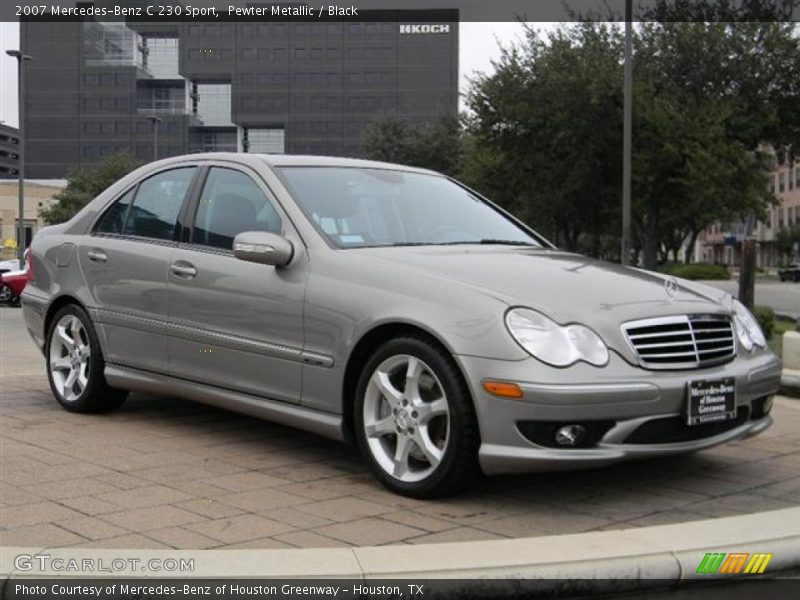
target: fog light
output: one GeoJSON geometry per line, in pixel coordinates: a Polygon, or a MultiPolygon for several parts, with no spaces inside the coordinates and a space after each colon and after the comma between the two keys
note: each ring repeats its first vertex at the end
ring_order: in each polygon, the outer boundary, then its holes
{"type": "Polygon", "coordinates": [[[586,436],[588,430],[583,425],[577,424],[571,424],[559,428],[556,433],[555,440],[558,445],[563,446],[574,447],[580,445],[586,436]]]}

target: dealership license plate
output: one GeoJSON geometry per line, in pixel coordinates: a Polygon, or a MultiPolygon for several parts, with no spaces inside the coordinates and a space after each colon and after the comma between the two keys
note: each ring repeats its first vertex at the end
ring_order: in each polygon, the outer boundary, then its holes
{"type": "Polygon", "coordinates": [[[697,425],[707,423],[723,421],[736,418],[736,407],[735,382],[734,378],[723,378],[725,379],[692,381],[688,384],[688,402],[687,419],[688,425],[697,425]]]}

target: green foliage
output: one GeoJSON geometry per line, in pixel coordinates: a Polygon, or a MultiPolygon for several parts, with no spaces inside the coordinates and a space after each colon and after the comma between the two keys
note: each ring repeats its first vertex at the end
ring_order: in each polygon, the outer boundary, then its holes
{"type": "MultiPolygon", "coordinates": [[[[767,176],[774,163],[771,155],[761,149],[765,142],[779,149],[800,146],[800,42],[790,22],[692,22],[673,13],[669,2],[656,2],[656,8],[669,16],[659,23],[644,19],[634,30],[633,224],[635,249],[643,255],[645,268],[653,268],[670,253],[675,257],[687,240],[691,248],[699,233],[715,222],[755,221],[765,216],[765,208],[776,200],[767,192],[767,176]]],[[[475,77],[467,99],[470,115],[464,140],[461,176],[474,187],[505,206],[563,247],[609,258],[618,257],[621,199],[623,43],[621,29],[598,21],[564,25],[546,38],[529,28],[524,42],[505,49],[492,74],[475,77]]],[[[692,16],[704,6],[699,2],[687,0],[674,6],[692,16]]],[[[748,10],[765,10],[751,3],[732,20],[748,21],[748,10]]],[[[720,0],[713,9],[724,12],[725,2],[720,0]]]]}
{"type": "Polygon", "coordinates": [[[49,225],[58,224],[69,220],[91,200],[116,181],[142,164],[132,155],[124,152],[115,154],[107,158],[97,168],[77,170],[69,175],[66,188],[54,196],[56,202],[46,208],[40,209],[40,217],[49,225]]]}
{"type": "Polygon", "coordinates": [[[701,263],[686,264],[678,263],[668,263],[659,267],[659,271],[673,276],[690,280],[726,280],[730,279],[730,274],[726,266],[701,263]]]}
{"type": "MultiPolygon", "coordinates": [[[[612,26],[600,23],[585,23],[560,29],[547,38],[528,27],[524,44],[505,49],[491,76],[481,75],[474,79],[467,100],[471,115],[468,121],[469,142],[464,145],[466,155],[462,175],[466,181],[525,220],[561,246],[600,256],[603,234],[619,228],[619,208],[621,200],[621,151],[622,125],[622,47],[620,35],[612,26]]],[[[618,253],[619,244],[613,244],[612,253],[618,253]]]]}
{"type": "Polygon", "coordinates": [[[796,245],[800,245],[800,225],[795,224],[789,227],[780,228],[775,237],[775,245],[777,250],[785,257],[792,258],[796,245]]]}
{"type": "Polygon", "coordinates": [[[775,314],[772,308],[765,306],[756,306],[754,309],[754,314],[765,336],[768,340],[772,337],[775,327],[775,314]]]}
{"type": "Polygon", "coordinates": [[[392,115],[384,115],[371,122],[366,133],[364,145],[366,156],[370,159],[407,165],[430,169],[450,175],[455,175],[458,171],[461,158],[460,124],[456,118],[445,118],[435,123],[413,123],[392,115]]]}

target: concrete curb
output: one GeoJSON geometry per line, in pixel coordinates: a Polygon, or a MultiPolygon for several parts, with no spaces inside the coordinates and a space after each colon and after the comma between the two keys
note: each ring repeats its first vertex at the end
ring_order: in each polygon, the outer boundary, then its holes
{"type": "Polygon", "coordinates": [[[783,395],[798,398],[800,398],[800,370],[787,369],[783,369],[781,380],[781,387],[779,393],[783,395]]]}
{"type": "Polygon", "coordinates": [[[47,555],[52,559],[96,559],[108,567],[115,560],[139,559],[140,565],[151,559],[194,559],[194,572],[148,572],[153,577],[234,578],[345,578],[366,581],[381,579],[475,579],[520,578],[543,579],[541,591],[564,591],[564,580],[594,580],[582,584],[596,590],[604,589],[610,579],[628,580],[643,589],[656,583],[661,586],[716,576],[695,574],[695,570],[707,552],[762,552],[774,554],[767,571],[772,573],[800,567],[800,507],[740,516],[634,529],[508,540],[423,545],[291,550],[208,550],[204,551],[128,550],[63,548],[59,549],[0,547],[0,575],[3,579],[62,576],[105,577],[143,577],[141,566],[105,572],[68,572],[52,569],[20,570],[14,559],[20,555],[47,555]]]}

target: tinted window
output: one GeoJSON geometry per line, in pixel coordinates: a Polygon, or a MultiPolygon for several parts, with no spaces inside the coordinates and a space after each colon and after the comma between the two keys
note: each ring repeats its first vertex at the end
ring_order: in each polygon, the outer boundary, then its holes
{"type": "Polygon", "coordinates": [[[195,172],[196,167],[190,167],[168,170],[147,179],[140,184],[132,207],[127,218],[123,234],[165,240],[172,240],[177,239],[177,219],[183,201],[195,172]]]}
{"type": "Polygon", "coordinates": [[[463,187],[442,176],[369,168],[287,167],[282,170],[294,194],[294,198],[319,231],[338,247],[499,243],[540,246],[541,241],[463,187]]]}
{"type": "Polygon", "coordinates": [[[96,227],[95,231],[99,233],[114,234],[122,234],[126,215],[134,193],[135,188],[132,188],[112,204],[112,205],[101,218],[96,227]]]}
{"type": "Polygon", "coordinates": [[[195,220],[192,239],[193,243],[228,249],[233,248],[233,238],[238,234],[245,231],[263,231],[277,233],[281,233],[281,220],[273,205],[259,186],[248,176],[236,170],[215,167],[210,170],[199,203],[195,220]]]}

